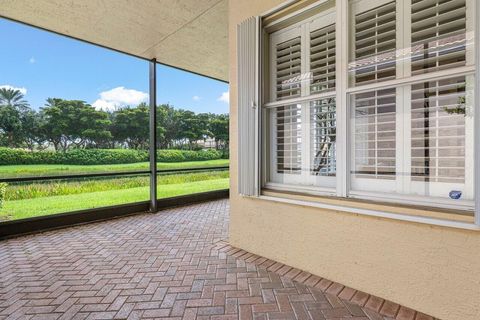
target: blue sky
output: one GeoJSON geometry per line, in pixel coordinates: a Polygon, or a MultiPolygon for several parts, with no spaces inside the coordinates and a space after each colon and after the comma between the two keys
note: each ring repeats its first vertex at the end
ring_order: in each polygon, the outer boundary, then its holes
{"type": "MultiPolygon", "coordinates": [[[[83,100],[99,108],[107,109],[135,103],[146,99],[148,91],[148,62],[129,56],[13,22],[0,18],[0,86],[9,86],[26,90],[25,98],[35,110],[43,106],[47,97],[83,100]]],[[[169,103],[177,107],[199,112],[228,113],[228,84],[164,66],[157,65],[157,103],[169,103]]]]}

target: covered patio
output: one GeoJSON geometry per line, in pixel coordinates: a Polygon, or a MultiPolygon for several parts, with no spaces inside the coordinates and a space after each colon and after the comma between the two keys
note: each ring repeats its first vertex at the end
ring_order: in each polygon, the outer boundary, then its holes
{"type": "MultiPolygon", "coordinates": [[[[476,319],[478,285],[478,261],[479,199],[468,199],[475,210],[456,210],[453,196],[462,192],[452,189],[444,207],[433,202],[408,202],[392,191],[393,198],[364,195],[350,185],[350,141],[355,131],[347,126],[351,96],[373,90],[395,88],[397,79],[403,87],[410,85],[407,78],[394,79],[386,85],[366,84],[357,91],[348,91],[348,38],[348,27],[351,1],[291,0],[237,1],[219,0],[149,1],[142,3],[131,1],[52,1],[0,0],[0,16],[149,61],[149,139],[155,145],[149,152],[149,201],[51,217],[43,225],[35,218],[22,226],[4,224],[10,231],[0,240],[0,319],[205,319],[434,320],[429,314],[446,319],[476,319]],[[230,83],[230,189],[178,198],[157,199],[156,116],[157,63],[230,83]],[[332,82],[340,85],[334,91],[311,93],[312,86],[286,88],[299,96],[262,103],[262,92],[271,83],[272,92],[302,78],[273,73],[263,78],[264,65],[289,64],[300,70],[310,63],[308,39],[319,30],[309,32],[312,17],[324,13],[332,17],[332,26],[337,26],[338,46],[331,48],[327,60],[339,58],[332,82]],[[311,130],[311,101],[333,98],[340,108],[328,114],[341,114],[344,120],[340,129],[342,164],[325,173],[327,185],[304,186],[299,172],[318,183],[311,167],[272,165],[286,154],[302,165],[309,162],[311,130]],[[279,62],[269,60],[262,48],[272,44],[258,40],[295,26],[303,20],[307,21],[296,36],[284,43],[282,34],[277,40],[279,50],[292,51],[296,58],[278,58],[279,62]],[[282,126],[283,108],[295,106],[286,117],[293,117],[291,144],[304,144],[283,154],[283,138],[273,139],[273,135],[287,131],[282,126]],[[244,24],[244,38],[237,35],[239,24],[244,24]],[[268,114],[273,125],[269,127],[262,117],[268,114]],[[298,65],[280,59],[294,60],[302,56],[298,65]],[[279,119],[272,116],[277,108],[281,109],[279,119]],[[292,40],[291,47],[298,51],[282,48],[292,40]],[[293,181],[283,185],[286,175],[293,181]],[[271,175],[279,178],[269,181],[271,175]]],[[[459,68],[457,76],[473,76],[480,57],[477,51],[467,54],[475,63],[459,68]]],[[[449,78],[448,70],[441,70],[439,79],[434,72],[417,75],[414,84],[449,78]]],[[[469,184],[479,186],[479,171],[475,170],[475,181],[465,174],[469,184]]],[[[407,185],[395,182],[396,172],[385,180],[394,187],[407,185]]],[[[388,4],[393,23],[397,17],[396,5],[388,4]]],[[[471,169],[478,164],[478,151],[471,155],[471,169]]],[[[411,166],[408,151],[403,159],[397,162],[411,166]]],[[[406,175],[398,171],[399,181],[406,175]]]]}
{"type": "Polygon", "coordinates": [[[214,319],[347,319],[351,320],[404,319],[433,319],[414,311],[310,274],[229,246],[227,242],[229,200],[218,200],[164,211],[158,214],[143,214],[16,238],[0,242],[0,319],[214,319]]]}

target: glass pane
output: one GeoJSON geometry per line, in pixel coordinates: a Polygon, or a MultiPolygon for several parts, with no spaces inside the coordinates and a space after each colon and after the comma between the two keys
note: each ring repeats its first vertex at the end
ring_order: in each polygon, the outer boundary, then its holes
{"type": "Polygon", "coordinates": [[[275,141],[276,149],[275,155],[276,163],[276,173],[301,174],[302,156],[302,132],[301,105],[292,105],[290,106],[276,108],[274,112],[274,116],[276,137],[275,141]]]}
{"type": "Polygon", "coordinates": [[[218,190],[224,190],[229,188],[229,172],[228,167],[220,169],[207,168],[204,170],[189,171],[188,169],[184,168],[183,172],[171,173],[159,172],[157,179],[157,198],[160,199],[184,195],[189,195],[218,190]]]}
{"type": "Polygon", "coordinates": [[[352,160],[351,183],[352,190],[376,192],[380,194],[405,195],[416,197],[421,201],[427,201],[443,203],[457,203],[466,208],[471,208],[474,199],[473,184],[473,150],[474,144],[473,121],[473,92],[474,76],[462,76],[411,85],[356,94],[351,96],[351,122],[352,160]]]}
{"type": "Polygon", "coordinates": [[[412,50],[411,65],[412,75],[436,71],[449,68],[465,66],[466,62],[467,46],[472,47],[473,43],[473,32],[467,32],[467,27],[466,0],[460,0],[449,1],[439,0],[428,1],[418,0],[413,0],[411,8],[411,42],[412,50]]]}
{"type": "Polygon", "coordinates": [[[6,20],[0,19],[0,35],[9,45],[9,50],[0,51],[0,167],[0,178],[7,182],[4,202],[0,209],[0,220],[10,220],[149,200],[148,186],[149,177],[145,175],[125,175],[121,173],[142,172],[148,169],[148,104],[148,65],[146,61],[6,20]],[[48,179],[53,176],[62,179],[48,179]]]}
{"type": "Polygon", "coordinates": [[[395,79],[396,75],[396,30],[397,26],[396,15],[396,1],[381,1],[373,6],[371,1],[365,5],[363,1],[350,1],[351,5],[351,23],[352,23],[350,39],[350,62],[349,66],[350,82],[353,85],[367,84],[387,80],[395,79]]]}
{"type": "Polygon", "coordinates": [[[361,0],[350,0],[350,47],[349,52],[350,56],[349,71],[350,85],[355,86],[440,71],[448,69],[474,65],[474,14],[473,1],[459,0],[428,0],[395,1],[381,0],[377,1],[361,0]]]}
{"type": "Polygon", "coordinates": [[[229,91],[228,84],[215,80],[161,65],[157,65],[157,159],[158,172],[157,177],[157,200],[177,196],[194,194],[211,191],[229,189],[229,91]]]}
{"type": "Polygon", "coordinates": [[[390,180],[395,179],[396,169],[396,89],[385,89],[383,90],[374,91],[358,94],[356,94],[352,100],[352,112],[353,136],[352,136],[354,152],[353,173],[356,178],[386,180],[390,180]]]}
{"type": "Polygon", "coordinates": [[[296,37],[296,38],[277,44],[275,50],[275,71],[276,93],[277,100],[281,100],[300,96],[301,92],[301,37],[296,37]]]}
{"type": "Polygon", "coordinates": [[[466,138],[472,139],[472,132],[465,132],[473,129],[468,123],[473,114],[467,114],[467,105],[471,105],[471,101],[467,101],[466,76],[455,78],[418,84],[411,87],[412,106],[411,111],[411,176],[412,194],[446,196],[451,191],[461,198],[473,199],[473,194],[465,194],[466,164],[466,138]],[[434,183],[451,186],[449,191],[439,187],[435,188],[434,183]]]}
{"type": "Polygon", "coordinates": [[[0,221],[20,219],[47,215],[72,211],[83,210],[143,201],[148,200],[150,179],[147,173],[137,175],[123,175],[104,177],[78,178],[72,178],[19,182],[10,182],[7,186],[4,205],[0,212],[0,221]]]}
{"type": "Polygon", "coordinates": [[[269,125],[269,170],[270,174],[268,180],[270,182],[302,187],[312,187],[316,186],[330,188],[336,188],[336,109],[335,98],[332,97],[294,105],[283,106],[270,109],[268,113],[269,125]]]}
{"type": "Polygon", "coordinates": [[[310,102],[310,115],[311,119],[310,123],[311,137],[311,174],[317,176],[336,176],[336,105],[335,98],[328,98],[310,102]]]}
{"type": "Polygon", "coordinates": [[[335,65],[336,61],[335,59],[336,53],[335,24],[330,25],[310,32],[310,67],[311,77],[310,92],[311,94],[335,90],[336,69],[335,65]]]}

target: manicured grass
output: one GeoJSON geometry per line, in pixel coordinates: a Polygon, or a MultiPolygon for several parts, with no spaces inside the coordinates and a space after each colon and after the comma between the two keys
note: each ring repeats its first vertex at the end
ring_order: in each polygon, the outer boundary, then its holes
{"type": "MultiPolygon", "coordinates": [[[[50,181],[29,183],[13,183],[8,186],[3,208],[0,211],[0,221],[25,218],[114,205],[148,200],[149,194],[149,178],[145,176],[124,176],[115,178],[78,179],[66,181],[54,180],[50,181]]],[[[228,171],[212,171],[175,174],[158,175],[158,197],[162,198],[229,188],[228,171]]],[[[0,177],[50,176],[89,173],[135,171],[148,170],[148,162],[140,163],[113,165],[22,165],[0,166],[0,177]]],[[[183,168],[188,168],[228,166],[229,160],[217,160],[158,164],[159,170],[183,168]]]]}
{"type": "MultiPolygon", "coordinates": [[[[0,220],[11,220],[71,211],[135,202],[148,200],[149,194],[149,187],[137,187],[120,190],[112,190],[69,195],[65,195],[10,201],[6,201],[3,208],[0,211],[0,220]]],[[[173,184],[161,185],[158,190],[158,198],[164,198],[181,195],[224,189],[229,188],[229,178],[210,180],[173,184]]]]}
{"type": "MultiPolygon", "coordinates": [[[[135,171],[149,170],[149,162],[141,162],[141,163],[107,165],[8,165],[0,166],[0,177],[4,178],[17,177],[41,176],[62,175],[90,173],[112,172],[135,171]]],[[[228,166],[229,162],[229,159],[219,159],[217,160],[199,161],[168,163],[158,163],[157,165],[159,170],[206,167],[223,166],[228,166]]]]}
{"type": "MultiPolygon", "coordinates": [[[[150,180],[148,176],[143,175],[141,176],[127,176],[115,178],[93,178],[87,179],[63,180],[59,181],[51,180],[42,182],[10,184],[7,188],[4,200],[9,201],[46,197],[74,194],[87,193],[103,191],[129,189],[149,186],[150,180]]],[[[198,172],[178,174],[165,174],[157,176],[157,182],[160,189],[163,185],[188,183],[193,182],[229,178],[229,171],[222,171],[198,172]]]]}

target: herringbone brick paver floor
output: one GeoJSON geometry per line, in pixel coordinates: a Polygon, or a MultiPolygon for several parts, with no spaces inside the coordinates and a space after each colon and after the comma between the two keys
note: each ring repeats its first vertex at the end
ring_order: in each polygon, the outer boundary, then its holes
{"type": "MultiPolygon", "coordinates": [[[[347,301],[339,299],[337,295],[325,292],[308,285],[308,281],[295,282],[290,273],[282,276],[261,266],[258,259],[256,264],[248,262],[250,255],[235,256],[236,249],[230,254],[221,241],[227,238],[228,220],[228,200],[222,200],[163,211],[157,214],[142,214],[109,221],[80,226],[7,240],[0,243],[0,319],[226,319],[334,319],[363,320],[389,319],[376,313],[347,301]]],[[[301,277],[300,272],[294,272],[296,277],[301,277]]]]}

